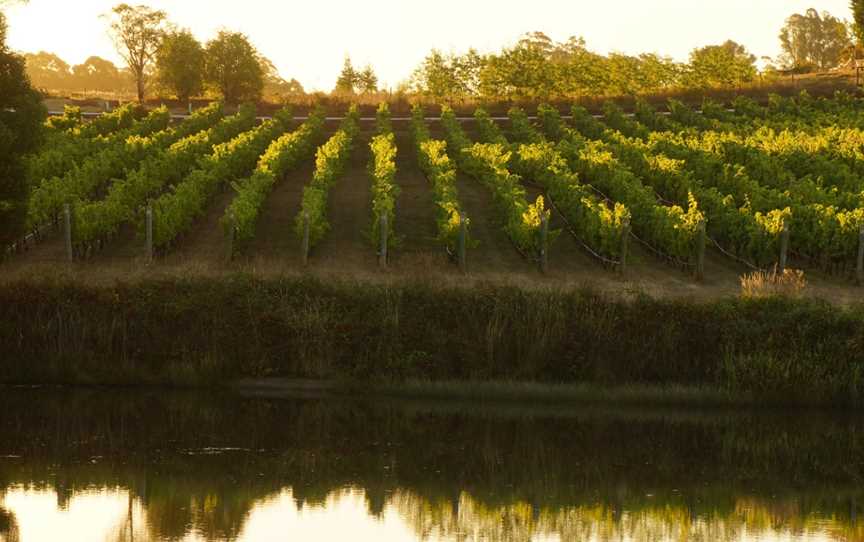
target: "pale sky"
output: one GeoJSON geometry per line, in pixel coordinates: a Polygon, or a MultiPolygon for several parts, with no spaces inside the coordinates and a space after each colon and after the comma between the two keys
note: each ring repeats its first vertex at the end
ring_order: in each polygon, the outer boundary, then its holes
{"type": "MultiPolygon", "coordinates": [[[[151,0],[143,3],[167,11],[173,24],[190,29],[204,42],[222,28],[245,32],[260,52],[273,61],[285,79],[297,78],[307,90],[331,90],[347,53],[357,67],[371,62],[383,84],[393,86],[406,78],[432,48],[461,53],[472,46],[486,53],[514,43],[524,32],[541,31],[560,42],[572,35],[584,36],[590,49],[604,54],[613,51],[628,53],[655,52],[685,61],[692,48],[732,39],[745,45],[754,55],[776,57],[780,52],[778,34],[786,16],[813,7],[850,20],[849,0],[535,0],[514,2],[503,0],[323,0],[308,1],[270,0],[151,0]]],[[[71,64],[82,63],[88,56],[97,55],[121,63],[106,32],[107,22],[99,17],[120,0],[30,0],[29,4],[9,7],[9,45],[20,52],[52,51],[71,64]]],[[[126,0],[134,5],[144,0],[126,0]]]]}

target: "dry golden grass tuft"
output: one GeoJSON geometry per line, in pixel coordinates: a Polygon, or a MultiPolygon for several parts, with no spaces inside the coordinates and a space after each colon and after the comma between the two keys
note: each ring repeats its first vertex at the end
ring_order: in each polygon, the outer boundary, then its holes
{"type": "Polygon", "coordinates": [[[746,298],[762,298],[776,296],[795,298],[800,298],[807,284],[804,272],[800,270],[786,269],[781,272],[776,267],[771,271],[758,271],[744,275],[740,278],[741,288],[741,297],[746,298]]]}

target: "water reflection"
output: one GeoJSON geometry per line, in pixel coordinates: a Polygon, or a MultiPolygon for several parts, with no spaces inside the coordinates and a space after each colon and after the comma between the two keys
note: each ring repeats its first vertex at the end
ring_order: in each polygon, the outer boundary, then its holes
{"type": "Polygon", "coordinates": [[[864,494],[864,422],[828,414],[695,413],[515,407],[454,408],[431,404],[350,401],[321,398],[291,400],[187,395],[0,391],[0,540],[249,541],[303,539],[328,540],[831,540],[864,540],[864,525],[859,520],[864,494]]]}

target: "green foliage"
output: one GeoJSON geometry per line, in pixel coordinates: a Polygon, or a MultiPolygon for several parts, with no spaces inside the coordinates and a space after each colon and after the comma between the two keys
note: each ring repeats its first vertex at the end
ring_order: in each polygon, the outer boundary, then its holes
{"type": "MultiPolygon", "coordinates": [[[[195,168],[201,159],[215,151],[215,146],[230,140],[253,126],[255,119],[254,107],[242,107],[237,115],[225,118],[211,128],[200,131],[176,141],[168,147],[160,146],[122,179],[115,180],[110,186],[105,197],[101,200],[77,204],[74,209],[73,242],[79,249],[115,234],[123,223],[133,221],[149,198],[156,196],[167,187],[180,182],[191,171],[195,168]]],[[[201,126],[198,120],[195,127],[201,126]]]]}
{"type": "MultiPolygon", "coordinates": [[[[695,198],[688,197],[686,208],[678,205],[660,205],[653,190],[645,186],[637,175],[617,159],[609,146],[599,140],[590,140],[575,132],[568,131],[567,136],[560,141],[557,148],[577,174],[612,200],[627,206],[632,216],[632,225],[636,234],[655,249],[681,262],[693,262],[696,254],[700,225],[706,220],[695,198]]],[[[573,113],[574,118],[585,118],[585,113],[575,106],[573,113]]]]}
{"type": "Polygon", "coordinates": [[[327,219],[327,208],[328,192],[331,187],[341,175],[352,150],[354,141],[358,135],[359,109],[353,104],[339,131],[318,149],[316,156],[316,167],[311,183],[304,188],[301,204],[301,211],[297,214],[295,231],[299,239],[303,240],[306,219],[309,223],[309,246],[311,250],[326,234],[329,229],[329,223],[327,219]]]}
{"type": "Polygon", "coordinates": [[[22,58],[8,50],[5,41],[6,24],[4,15],[0,12],[0,247],[4,247],[20,236],[24,231],[27,209],[27,198],[28,188],[24,156],[34,151],[43,139],[43,122],[46,116],[40,95],[32,88],[25,71],[25,64],[22,58]]]}
{"type": "Polygon", "coordinates": [[[256,225],[263,205],[273,186],[304,160],[311,158],[316,142],[321,136],[325,112],[319,107],[313,113],[308,120],[295,131],[284,135],[272,142],[258,161],[257,166],[251,177],[231,184],[237,194],[223,217],[223,225],[230,236],[233,228],[234,243],[232,250],[237,250],[254,238],[256,225]]]}
{"type": "Polygon", "coordinates": [[[783,51],[783,60],[787,68],[799,68],[810,66],[823,70],[829,69],[837,66],[842,53],[853,44],[846,24],[827,12],[819,13],[816,9],[810,8],[803,14],[795,13],[787,19],[779,37],[783,51]]]}
{"type": "Polygon", "coordinates": [[[535,32],[526,35],[517,43],[498,52],[482,55],[471,49],[464,55],[445,55],[433,49],[414,72],[409,87],[416,92],[449,102],[470,97],[492,100],[540,100],[586,96],[638,95],[664,92],[680,88],[700,88],[738,85],[752,81],[756,73],[753,56],[733,41],[692,51],[689,64],[654,54],[628,55],[613,52],[606,56],[590,51],[582,38],[572,37],[558,44],[542,33],[535,32]]]}
{"type": "Polygon", "coordinates": [[[244,34],[237,32],[231,32],[223,30],[218,33],[217,37],[207,43],[205,53],[205,81],[209,87],[220,93],[227,103],[237,103],[243,101],[257,101],[260,97],[264,87],[264,70],[260,61],[260,55],[244,34]]]}
{"type": "Polygon", "coordinates": [[[685,85],[697,88],[720,87],[731,87],[752,81],[756,75],[755,61],[756,57],[749,53],[744,46],[730,40],[720,45],[713,45],[694,50],[690,56],[690,61],[685,78],[685,85]]]}
{"type": "MultiPolygon", "coordinates": [[[[447,142],[442,140],[433,140],[426,125],[423,108],[418,105],[412,111],[412,132],[419,165],[432,186],[434,200],[436,207],[436,220],[438,235],[438,242],[445,246],[452,253],[456,253],[459,233],[463,218],[455,183],[457,173],[456,168],[447,153],[447,142]]],[[[470,225],[466,216],[466,227],[470,225]]],[[[470,241],[466,238],[466,244],[470,245],[470,241]]]]}
{"type": "Polygon", "coordinates": [[[385,135],[393,132],[391,118],[391,113],[387,102],[382,102],[377,109],[376,114],[376,135],[385,135]]]}
{"type": "Polygon", "coordinates": [[[145,82],[148,69],[154,60],[162,39],[167,14],[163,11],[153,9],[143,5],[133,6],[123,3],[113,7],[110,29],[117,51],[127,64],[136,81],[139,102],[144,102],[145,82]]]}
{"type": "Polygon", "coordinates": [[[67,105],[64,105],[64,114],[51,116],[45,121],[45,126],[49,129],[63,132],[72,130],[78,127],[83,123],[83,119],[80,107],[76,106],[67,105]]]}
{"type": "Polygon", "coordinates": [[[581,242],[601,256],[615,260],[620,259],[622,247],[625,242],[624,236],[629,234],[630,213],[626,206],[619,203],[608,205],[588,186],[581,183],[578,176],[572,172],[563,156],[532,126],[522,110],[514,108],[510,112],[512,131],[523,136],[519,139],[530,143],[519,145],[513,161],[513,168],[519,175],[540,185],[558,209],[566,218],[581,242]]]}
{"type": "Polygon", "coordinates": [[[850,0],[850,5],[853,17],[853,31],[859,46],[864,45],[864,0],[850,0]]]}
{"type": "Polygon", "coordinates": [[[164,36],[156,56],[156,66],[158,79],[162,87],[168,90],[184,102],[203,90],[203,79],[205,64],[204,48],[191,32],[186,30],[172,32],[164,36]]]}
{"type": "MultiPolygon", "coordinates": [[[[543,195],[539,196],[533,204],[526,201],[526,192],[520,182],[520,177],[511,173],[507,167],[513,154],[505,142],[481,144],[471,144],[449,107],[443,106],[441,119],[447,136],[447,147],[455,155],[458,167],[485,186],[492,194],[503,229],[519,250],[532,257],[539,255],[541,248],[541,224],[543,219],[548,220],[551,214],[545,207],[543,195]]],[[[546,243],[551,243],[557,232],[550,232],[546,243]]],[[[487,126],[486,131],[496,139],[495,131],[487,126]]],[[[481,111],[478,116],[481,121],[489,118],[481,111]]]]}
{"type": "Polygon", "coordinates": [[[370,141],[371,159],[368,167],[370,177],[372,181],[372,211],[371,240],[374,246],[379,246],[381,237],[381,219],[386,216],[388,225],[386,242],[388,247],[396,244],[397,237],[395,233],[395,215],[396,199],[401,191],[395,183],[396,166],[395,161],[397,150],[390,120],[389,110],[383,103],[378,112],[378,120],[376,130],[378,134],[370,141]]]}
{"type": "Polygon", "coordinates": [[[88,123],[82,125],[79,129],[77,135],[84,137],[88,137],[105,136],[120,130],[126,129],[131,127],[135,121],[145,116],[146,112],[144,108],[136,104],[128,103],[117,108],[111,112],[100,115],[88,123]]]}
{"type": "Polygon", "coordinates": [[[27,226],[37,227],[54,220],[60,213],[64,204],[86,201],[114,178],[122,175],[141,161],[169,145],[181,136],[182,132],[168,129],[171,114],[163,107],[152,111],[148,116],[132,125],[129,130],[119,132],[109,137],[94,141],[84,137],[70,137],[62,144],[50,148],[31,159],[29,164],[31,181],[35,186],[31,195],[27,226]]]}
{"type": "Polygon", "coordinates": [[[237,187],[233,181],[247,175],[259,161],[259,157],[273,140],[286,131],[293,120],[290,109],[278,111],[274,118],[223,143],[215,145],[212,153],[202,158],[197,168],[191,172],[168,192],[164,193],[152,203],[154,222],[154,248],[166,250],[176,239],[190,228],[196,219],[202,215],[208,203],[219,188],[230,182],[237,187]]]}

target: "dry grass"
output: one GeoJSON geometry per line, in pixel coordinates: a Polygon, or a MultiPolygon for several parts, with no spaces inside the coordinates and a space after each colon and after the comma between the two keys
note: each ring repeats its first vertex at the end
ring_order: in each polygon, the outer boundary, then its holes
{"type": "Polygon", "coordinates": [[[781,272],[776,267],[771,271],[758,271],[744,275],[740,278],[741,288],[741,297],[746,298],[762,298],[779,296],[793,298],[800,298],[807,284],[804,272],[800,270],[786,269],[781,272]]]}

